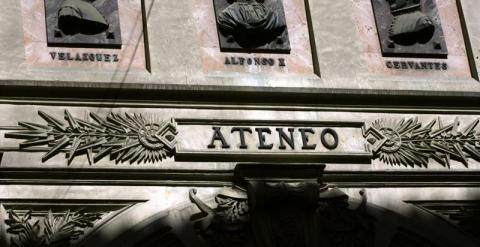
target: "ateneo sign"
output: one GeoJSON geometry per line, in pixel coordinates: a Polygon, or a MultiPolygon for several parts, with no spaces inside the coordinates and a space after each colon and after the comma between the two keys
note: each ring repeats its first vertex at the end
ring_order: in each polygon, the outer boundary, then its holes
{"type": "Polygon", "coordinates": [[[372,155],[362,135],[363,122],[332,122],[290,123],[272,122],[268,123],[254,122],[247,125],[238,123],[225,122],[207,123],[182,121],[177,119],[180,137],[176,149],[175,160],[180,161],[190,161],[197,160],[208,161],[241,162],[259,161],[268,162],[303,162],[370,163],[372,155]]]}

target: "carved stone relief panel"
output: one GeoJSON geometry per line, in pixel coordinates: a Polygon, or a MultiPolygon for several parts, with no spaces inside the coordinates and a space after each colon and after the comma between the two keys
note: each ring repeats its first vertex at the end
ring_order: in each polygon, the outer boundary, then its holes
{"type": "Polygon", "coordinates": [[[107,201],[99,200],[55,200],[33,199],[0,199],[0,245],[7,247],[64,247],[73,246],[79,243],[93,230],[97,227],[115,217],[119,214],[139,201],[119,201],[111,200],[107,201]]]}
{"type": "Polygon", "coordinates": [[[259,52],[286,53],[290,52],[290,47],[286,20],[282,0],[214,0],[220,47],[222,51],[259,52]]]}
{"type": "Polygon", "coordinates": [[[38,114],[47,122],[42,124],[23,122],[19,123],[24,129],[6,134],[7,138],[25,140],[18,145],[20,149],[35,147],[46,152],[42,158],[42,162],[46,161],[60,153],[65,153],[69,165],[78,156],[85,155],[90,165],[108,156],[116,163],[122,162],[137,163],[152,163],[159,162],[174,155],[177,131],[175,122],[155,120],[140,114],[117,114],[111,113],[106,117],[101,117],[90,111],[88,119],[80,119],[73,116],[65,109],[64,116],[65,122],[39,110],[38,114]]]}
{"type": "Polygon", "coordinates": [[[379,159],[383,162],[392,165],[428,167],[429,159],[434,160],[445,167],[450,167],[451,160],[456,160],[460,162],[468,168],[470,159],[480,161],[480,149],[479,136],[476,129],[480,121],[479,119],[461,126],[458,118],[452,123],[444,124],[440,118],[431,121],[425,124],[418,121],[418,118],[410,119],[392,120],[380,119],[372,123],[368,128],[364,128],[364,136],[372,146],[374,157],[379,159]]]}
{"type": "Polygon", "coordinates": [[[211,75],[223,75],[230,73],[235,73],[312,76],[318,72],[314,65],[314,58],[312,54],[312,43],[313,37],[310,37],[310,24],[308,20],[308,1],[302,0],[199,0],[193,2],[195,22],[197,30],[197,35],[200,42],[200,50],[204,72],[211,75]]]}
{"type": "Polygon", "coordinates": [[[332,164],[352,163],[369,165],[378,160],[385,165],[418,168],[427,168],[431,165],[436,164],[448,169],[459,166],[475,169],[480,161],[480,137],[478,130],[480,119],[462,120],[458,117],[445,121],[442,117],[432,118],[399,118],[391,117],[381,118],[367,122],[359,121],[346,121],[328,122],[263,121],[233,122],[226,120],[178,119],[178,124],[174,119],[164,120],[150,114],[128,113],[110,113],[103,116],[87,111],[84,118],[79,118],[71,114],[69,110],[63,111],[63,120],[52,114],[39,110],[38,115],[43,121],[18,121],[18,127],[0,126],[0,134],[4,133],[0,141],[0,162],[2,157],[2,152],[8,153],[11,161],[32,163],[30,159],[57,164],[73,165],[77,157],[90,165],[101,162],[103,164],[153,164],[165,161],[189,162],[282,162],[293,161],[298,163],[325,162],[332,164]],[[56,157],[63,153],[66,157],[56,157]]]}
{"type": "Polygon", "coordinates": [[[100,214],[79,212],[72,212],[68,211],[61,213],[54,213],[50,210],[44,215],[34,215],[33,211],[21,212],[17,212],[13,210],[8,210],[8,218],[4,221],[8,227],[7,232],[10,236],[10,246],[15,247],[28,247],[32,246],[39,247],[48,247],[53,246],[66,247],[70,246],[72,241],[76,240],[82,236],[87,228],[93,227],[94,223],[101,218],[100,214]]]}
{"type": "Polygon", "coordinates": [[[25,53],[25,59],[24,66],[48,68],[62,68],[63,74],[67,68],[81,68],[96,69],[104,71],[113,70],[120,71],[131,70],[143,71],[148,68],[147,51],[144,40],[144,35],[142,1],[94,0],[21,0],[25,53]]]}
{"type": "Polygon", "coordinates": [[[47,31],[47,44],[50,46],[105,47],[120,48],[122,43],[117,0],[65,0],[61,1],[55,0],[45,0],[46,23],[47,31]]]}
{"type": "Polygon", "coordinates": [[[380,77],[389,76],[405,78],[410,77],[413,81],[422,78],[448,80],[472,79],[473,76],[469,60],[469,51],[466,46],[462,24],[462,20],[459,13],[461,7],[456,0],[354,0],[353,5],[353,15],[362,47],[362,52],[370,77],[380,77]]]}
{"type": "Polygon", "coordinates": [[[401,56],[424,57],[447,57],[448,53],[444,37],[443,29],[435,0],[372,0],[373,9],[375,14],[377,28],[383,56],[401,56]]]}

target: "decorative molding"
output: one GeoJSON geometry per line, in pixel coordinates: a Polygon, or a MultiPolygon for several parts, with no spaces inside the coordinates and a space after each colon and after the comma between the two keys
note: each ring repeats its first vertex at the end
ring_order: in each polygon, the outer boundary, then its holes
{"type": "Polygon", "coordinates": [[[478,240],[480,240],[480,201],[410,201],[410,203],[427,211],[442,218],[446,219],[450,223],[455,225],[463,231],[474,237],[478,240]]]}
{"type": "Polygon", "coordinates": [[[72,241],[79,239],[84,233],[87,228],[93,227],[94,223],[101,218],[101,214],[91,213],[86,213],[81,211],[75,212],[68,211],[58,214],[49,210],[47,214],[42,217],[32,215],[35,213],[30,210],[23,214],[19,213],[9,209],[8,216],[4,223],[8,226],[7,231],[10,236],[10,246],[15,247],[66,247],[70,246],[72,241]]]}
{"type": "Polygon", "coordinates": [[[451,160],[458,160],[468,168],[469,158],[480,161],[480,136],[475,129],[479,123],[480,119],[477,119],[460,130],[460,122],[457,117],[453,123],[446,125],[443,124],[440,118],[432,121],[426,125],[418,121],[418,117],[406,120],[402,119],[398,121],[382,119],[374,121],[369,128],[363,127],[363,135],[371,145],[374,158],[378,158],[383,162],[392,165],[416,166],[427,167],[431,158],[449,169],[451,160]]]}
{"type": "Polygon", "coordinates": [[[90,165],[97,162],[108,155],[117,163],[121,162],[140,163],[154,163],[173,156],[175,152],[177,129],[175,121],[158,121],[153,117],[149,117],[139,114],[122,114],[110,113],[105,119],[92,112],[88,114],[90,118],[86,120],[79,119],[72,116],[67,109],[64,113],[65,123],[42,111],[37,112],[47,123],[46,125],[24,122],[19,122],[19,126],[26,129],[18,132],[10,132],[5,134],[5,138],[25,139],[19,146],[21,150],[33,146],[49,146],[48,152],[42,158],[43,163],[61,152],[66,152],[69,166],[75,157],[86,154],[90,165]]]}
{"type": "MultiPolygon", "coordinates": [[[[124,162],[135,163],[155,163],[177,155],[177,161],[182,160],[202,161],[202,153],[196,152],[187,155],[176,148],[178,131],[177,123],[173,119],[169,121],[160,121],[152,117],[139,114],[126,114],[110,113],[105,119],[90,111],[88,119],[84,120],[75,117],[66,109],[64,115],[64,122],[42,111],[37,112],[48,124],[43,124],[24,122],[18,122],[19,127],[2,128],[11,131],[4,134],[6,138],[20,139],[25,140],[19,144],[19,149],[15,147],[7,147],[2,151],[13,151],[46,152],[41,159],[43,163],[60,153],[65,153],[69,166],[77,156],[85,155],[90,165],[99,161],[107,156],[116,163],[124,162]]],[[[452,160],[458,161],[468,168],[471,160],[480,161],[480,134],[476,132],[480,119],[476,119],[462,128],[458,116],[452,124],[444,125],[440,118],[433,120],[426,124],[422,123],[417,118],[394,120],[396,119],[378,119],[368,126],[358,122],[312,121],[294,122],[291,126],[301,126],[301,124],[314,124],[338,126],[358,126],[358,136],[349,137],[355,139],[366,139],[366,145],[362,146],[364,153],[347,153],[342,156],[336,153],[326,153],[324,162],[339,163],[355,158],[355,163],[363,162],[370,163],[372,159],[377,159],[389,165],[417,167],[428,167],[429,163],[433,160],[449,169],[452,160]]],[[[301,157],[297,154],[290,154],[280,149],[277,154],[266,153],[269,159],[279,159],[288,157],[302,163],[308,162],[310,157],[301,157]]],[[[240,161],[238,154],[230,150],[215,151],[214,160],[240,161]]],[[[191,119],[181,119],[180,126],[193,124],[207,120],[191,119]]],[[[262,153],[251,151],[245,158],[252,160],[262,153]]],[[[265,124],[276,126],[285,122],[266,121],[265,124]]],[[[230,120],[240,124],[243,120],[230,120]]],[[[319,151],[311,153],[319,156],[319,151]]],[[[252,119],[245,122],[250,123],[252,119]]]]}
{"type": "MultiPolygon", "coordinates": [[[[0,168],[0,184],[15,185],[95,185],[150,186],[180,186],[203,187],[219,187],[232,186],[235,180],[233,170],[226,170],[204,169],[200,170],[158,169],[153,170],[132,168],[126,174],[124,169],[98,168],[86,168],[67,167],[63,168],[0,168]]],[[[385,187],[389,188],[432,187],[480,187],[480,172],[476,171],[432,170],[398,170],[396,171],[326,171],[323,176],[325,182],[344,188],[372,188],[385,187]]]]}

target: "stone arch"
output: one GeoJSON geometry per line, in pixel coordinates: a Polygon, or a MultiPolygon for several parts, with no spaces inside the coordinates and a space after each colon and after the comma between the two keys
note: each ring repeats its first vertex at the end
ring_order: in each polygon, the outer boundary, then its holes
{"type": "MultiPolygon", "coordinates": [[[[208,247],[213,245],[201,237],[195,229],[191,216],[199,213],[198,208],[187,199],[166,210],[158,212],[153,209],[146,203],[133,208],[129,211],[108,223],[83,242],[80,246],[106,246],[131,247],[135,246],[146,247],[208,247]],[[136,215],[143,215],[136,218],[139,219],[128,227],[122,226],[128,219],[136,215]],[[112,231],[114,233],[108,238],[112,231]]],[[[367,202],[365,211],[374,221],[374,240],[371,247],[407,247],[412,246],[439,247],[456,246],[471,247],[478,246],[478,244],[454,226],[449,224],[439,217],[435,217],[427,212],[412,205],[402,205],[402,207],[409,207],[408,214],[391,208],[384,208],[367,202]]],[[[215,203],[215,193],[203,199],[206,204],[213,207],[215,203]]],[[[347,202],[354,208],[363,203],[359,199],[349,198],[347,202]]],[[[366,245],[353,245],[361,247],[366,245]]],[[[320,245],[324,247],[330,246],[320,245]]]]}

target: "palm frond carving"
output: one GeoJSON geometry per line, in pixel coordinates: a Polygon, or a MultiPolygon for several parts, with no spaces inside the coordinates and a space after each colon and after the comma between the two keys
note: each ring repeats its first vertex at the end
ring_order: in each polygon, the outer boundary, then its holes
{"type": "Polygon", "coordinates": [[[69,111],[65,109],[63,122],[44,112],[40,111],[37,113],[48,123],[44,125],[35,123],[19,122],[19,126],[26,129],[21,131],[6,133],[4,137],[26,140],[19,144],[21,149],[36,146],[49,146],[48,152],[42,157],[42,163],[60,153],[65,151],[69,166],[74,158],[80,155],[86,155],[90,164],[95,163],[109,155],[114,162],[147,163],[158,162],[174,155],[177,134],[176,125],[173,119],[169,121],[155,121],[140,114],[122,114],[110,113],[105,119],[92,112],[89,113],[89,119],[83,120],[72,116],[69,111]]]}
{"type": "Polygon", "coordinates": [[[83,235],[86,228],[93,227],[94,223],[101,218],[100,214],[92,213],[85,213],[82,211],[71,213],[70,211],[60,214],[54,214],[50,211],[41,219],[32,219],[32,211],[29,211],[22,216],[18,215],[14,210],[9,210],[8,215],[8,219],[5,220],[6,225],[9,226],[7,233],[11,234],[10,245],[12,247],[69,247],[72,241],[77,239],[82,235],[83,235]]]}
{"type": "Polygon", "coordinates": [[[461,129],[458,118],[452,123],[445,126],[439,118],[426,124],[420,123],[416,117],[412,119],[395,121],[382,119],[374,121],[369,128],[363,128],[363,135],[371,145],[374,156],[384,162],[391,165],[401,165],[414,167],[416,166],[427,167],[430,158],[434,160],[446,167],[450,167],[450,161],[455,160],[459,161],[468,167],[469,159],[480,161],[480,136],[475,129],[480,122],[479,118],[461,129]]]}

